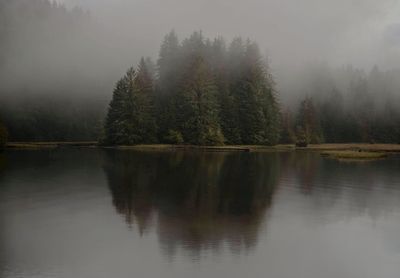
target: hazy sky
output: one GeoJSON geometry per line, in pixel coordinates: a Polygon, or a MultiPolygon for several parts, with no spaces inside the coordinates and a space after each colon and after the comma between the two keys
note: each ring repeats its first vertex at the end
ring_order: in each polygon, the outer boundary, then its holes
{"type": "MultiPolygon", "coordinates": [[[[23,19],[17,20],[23,27],[10,42],[0,73],[0,89],[6,93],[35,91],[51,91],[52,95],[61,94],[98,94],[109,95],[116,81],[131,66],[136,66],[141,56],[150,56],[156,61],[160,45],[165,35],[174,28],[181,40],[194,31],[202,30],[205,36],[213,38],[222,34],[228,41],[237,35],[257,41],[262,51],[267,54],[278,88],[282,95],[298,87],[297,80],[309,65],[324,63],[336,67],[349,65],[369,71],[375,63],[382,69],[400,68],[400,0],[394,0],[56,0],[63,3],[69,8],[80,6],[89,11],[91,16],[87,23],[76,26],[65,25],[65,32],[62,26],[53,26],[54,21],[45,21],[48,25],[28,26],[23,19]]],[[[62,19],[55,24],[64,24],[62,19]]]]}
{"type": "Polygon", "coordinates": [[[103,23],[104,32],[117,33],[125,39],[129,38],[135,43],[131,46],[145,55],[155,56],[158,52],[159,44],[164,34],[174,28],[181,37],[195,30],[202,30],[206,36],[224,35],[227,39],[239,35],[256,40],[268,54],[274,68],[298,67],[311,62],[325,62],[337,66],[351,63],[358,67],[370,68],[373,64],[377,64],[382,68],[393,68],[400,64],[400,1],[392,0],[58,0],[69,6],[79,5],[89,10],[98,21],[103,23]]]}

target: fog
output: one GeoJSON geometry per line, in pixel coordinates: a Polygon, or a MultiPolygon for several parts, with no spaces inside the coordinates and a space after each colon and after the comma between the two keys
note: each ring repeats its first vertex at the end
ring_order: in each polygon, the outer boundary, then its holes
{"type": "MultiPolygon", "coordinates": [[[[23,111],[28,119],[33,118],[32,113],[53,115],[60,104],[68,116],[60,116],[59,122],[66,122],[62,119],[75,117],[77,122],[83,122],[77,115],[91,109],[87,126],[100,126],[116,82],[129,67],[137,65],[141,57],[151,57],[156,63],[161,42],[167,33],[174,29],[180,40],[187,37],[194,31],[202,31],[205,38],[224,37],[228,43],[238,36],[256,41],[267,58],[276,84],[277,96],[283,108],[296,105],[306,95],[325,97],[335,88],[345,95],[358,79],[366,79],[371,100],[382,99],[382,94],[400,96],[400,66],[400,2],[393,0],[263,0],[202,0],[48,0],[0,0],[0,102],[4,103],[0,116],[10,126],[20,126],[21,131],[30,125],[25,118],[17,119],[23,111]],[[374,78],[367,80],[374,66],[379,66],[374,78]]],[[[343,99],[354,101],[354,96],[343,99]]],[[[386,103],[394,101],[385,97],[386,103]]],[[[11,130],[12,134],[21,133],[11,130]]]]}
{"type": "MultiPolygon", "coordinates": [[[[212,37],[222,35],[229,40],[236,36],[248,37],[257,41],[268,56],[272,70],[283,95],[292,78],[309,66],[316,63],[325,63],[334,67],[351,64],[356,67],[370,70],[373,65],[378,65],[380,69],[389,69],[396,68],[400,61],[400,22],[397,15],[400,11],[400,2],[392,0],[338,0],[334,1],[322,0],[271,0],[267,1],[255,0],[207,0],[201,1],[185,0],[57,0],[69,9],[79,7],[91,14],[89,18],[74,25],[66,22],[65,33],[47,37],[56,26],[32,26],[23,29],[8,46],[2,68],[2,92],[36,86],[40,89],[52,87],[54,83],[65,86],[82,82],[87,93],[100,92],[104,94],[112,89],[114,82],[128,67],[137,63],[141,56],[157,57],[160,43],[167,32],[174,29],[181,38],[196,30],[202,30],[205,36],[212,37]]],[[[46,25],[46,18],[41,22],[46,25]]]]}
{"type": "Polygon", "coordinates": [[[208,0],[204,1],[184,0],[166,0],[160,1],[150,0],[115,0],[111,1],[101,0],[63,0],[68,7],[79,5],[91,11],[98,21],[106,25],[103,30],[106,36],[116,32],[120,33],[116,48],[126,43],[132,50],[132,56],[156,56],[160,42],[164,34],[173,28],[181,36],[186,36],[194,30],[202,30],[205,35],[210,37],[222,35],[228,39],[238,35],[256,40],[269,56],[271,66],[277,78],[282,82],[288,70],[300,70],[309,64],[325,62],[335,67],[350,64],[356,67],[370,70],[375,63],[382,69],[396,68],[400,61],[400,22],[398,16],[400,9],[400,2],[391,0],[376,1],[372,0],[321,0],[250,0],[246,1],[234,0],[208,0]]]}

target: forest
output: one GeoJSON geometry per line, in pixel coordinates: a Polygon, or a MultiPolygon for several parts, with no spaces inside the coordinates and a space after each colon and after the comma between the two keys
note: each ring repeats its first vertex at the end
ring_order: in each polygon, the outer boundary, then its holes
{"type": "Polygon", "coordinates": [[[195,32],[180,44],[175,33],[172,32],[166,36],[161,48],[157,66],[153,65],[150,59],[142,59],[137,69],[130,69],[116,85],[106,120],[104,143],[109,144],[145,144],[159,142],[163,143],[205,145],[238,144],[262,144],[273,145],[279,142],[279,109],[275,94],[274,85],[257,45],[253,42],[237,38],[232,41],[227,50],[223,38],[205,39],[200,32],[195,32]]]}
{"type": "Polygon", "coordinates": [[[114,46],[98,34],[100,28],[90,14],[79,9],[68,9],[54,2],[42,0],[6,0],[0,2],[0,117],[3,123],[0,129],[0,145],[8,137],[9,141],[99,141],[106,145],[164,143],[206,145],[239,144],[257,144],[268,145],[296,143],[300,146],[310,143],[400,143],[400,69],[381,70],[376,66],[371,70],[359,69],[350,65],[336,68],[323,63],[304,68],[293,79],[276,78],[274,69],[255,41],[236,37],[228,42],[220,36],[209,40],[200,30],[180,41],[176,32],[170,32],[162,42],[157,59],[148,58],[136,59],[135,45],[127,45],[120,54],[117,50],[109,52],[114,46]],[[116,82],[123,71],[138,62],[137,66],[131,68],[116,82]],[[104,49],[92,51],[99,43],[104,49]],[[131,49],[131,55],[125,49],[131,49]]]}
{"type": "Polygon", "coordinates": [[[396,71],[382,72],[375,66],[367,76],[363,71],[348,67],[332,70],[326,67],[316,67],[309,76],[303,77],[305,85],[292,103],[281,104],[274,80],[265,58],[261,54],[256,43],[236,37],[227,48],[224,39],[220,37],[213,40],[203,38],[201,33],[195,32],[180,44],[174,31],[166,36],[161,48],[157,65],[153,64],[150,59],[142,59],[136,71],[132,67],[116,86],[106,119],[104,144],[133,144],[162,143],[206,145],[235,144],[250,144],[273,145],[280,143],[307,146],[306,144],[363,142],[372,143],[400,143],[400,119],[398,89],[400,88],[397,77],[400,72],[396,71]]]}

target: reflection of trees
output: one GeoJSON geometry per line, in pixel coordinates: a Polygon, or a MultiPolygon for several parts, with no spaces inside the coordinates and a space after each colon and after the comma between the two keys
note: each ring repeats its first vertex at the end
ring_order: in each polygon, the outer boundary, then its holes
{"type": "MultiPolygon", "coordinates": [[[[347,162],[321,157],[318,153],[296,152],[281,154],[280,163],[282,170],[280,175],[283,181],[282,185],[288,185],[297,188],[301,194],[300,196],[294,196],[303,198],[304,203],[303,207],[310,218],[315,219],[315,215],[319,215],[318,219],[324,219],[324,217],[333,217],[336,213],[337,220],[341,220],[344,218],[350,218],[366,214],[375,218],[386,213],[397,209],[400,199],[400,192],[397,186],[400,181],[400,157],[396,156],[383,160],[364,162],[347,162]]],[[[329,218],[329,222],[333,219],[329,218]]]]}
{"type": "Polygon", "coordinates": [[[157,224],[156,228],[163,250],[172,255],[177,248],[183,248],[197,254],[203,250],[218,250],[223,244],[227,243],[229,247],[238,251],[250,248],[255,245],[259,228],[266,210],[270,205],[273,192],[277,182],[278,168],[276,157],[272,155],[249,153],[224,153],[188,152],[166,153],[117,152],[111,151],[106,154],[105,170],[115,206],[118,212],[124,215],[128,224],[136,223],[140,233],[146,232],[150,226],[152,216],[156,214],[157,224]]]}

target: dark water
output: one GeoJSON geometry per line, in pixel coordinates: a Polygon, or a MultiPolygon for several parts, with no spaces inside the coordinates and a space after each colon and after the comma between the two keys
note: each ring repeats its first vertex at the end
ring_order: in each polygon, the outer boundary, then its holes
{"type": "Polygon", "coordinates": [[[327,159],[311,153],[170,153],[65,149],[52,151],[12,151],[0,156],[0,277],[80,277],[85,278],[154,277],[241,277],[304,278],[400,278],[400,161],[398,157],[367,163],[345,163],[327,159]]]}

